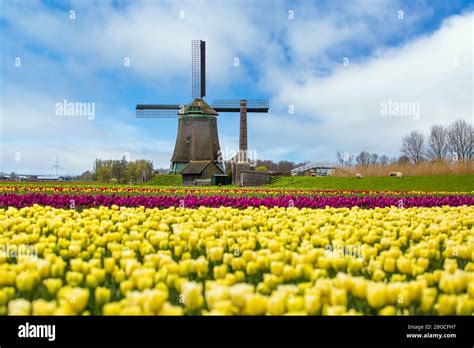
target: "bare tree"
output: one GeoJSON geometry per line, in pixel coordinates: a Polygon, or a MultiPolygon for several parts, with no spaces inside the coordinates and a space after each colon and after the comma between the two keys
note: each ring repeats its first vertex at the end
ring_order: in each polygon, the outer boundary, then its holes
{"type": "Polygon", "coordinates": [[[447,143],[449,150],[453,157],[462,160],[466,160],[473,158],[473,127],[463,120],[459,119],[452,124],[447,131],[447,143]]]}
{"type": "Polygon", "coordinates": [[[353,158],[354,160],[354,155],[351,155],[347,152],[342,153],[339,151],[337,151],[337,155],[336,153],[338,163],[343,166],[352,166],[353,158]]]}
{"type": "Polygon", "coordinates": [[[367,167],[370,163],[370,156],[369,152],[365,151],[361,151],[356,157],[356,162],[359,166],[360,165],[367,167]]]}
{"type": "Polygon", "coordinates": [[[433,125],[430,130],[430,134],[427,146],[427,154],[430,159],[435,160],[440,160],[445,159],[448,151],[447,138],[446,131],[443,126],[439,125],[433,125]]]}
{"type": "Polygon", "coordinates": [[[381,157],[380,155],[379,163],[382,165],[388,165],[390,160],[388,156],[384,155],[382,155],[381,157]]]}
{"type": "Polygon", "coordinates": [[[344,154],[339,151],[338,150],[336,155],[338,163],[343,166],[345,162],[345,158],[344,154]]]}
{"type": "Polygon", "coordinates": [[[282,160],[283,161],[279,161],[277,165],[278,167],[278,171],[284,174],[285,174],[289,175],[292,169],[295,168],[295,163],[290,161],[282,160]]]}
{"type": "Polygon", "coordinates": [[[409,135],[405,136],[402,140],[402,146],[400,151],[409,158],[411,162],[417,164],[423,161],[424,147],[425,140],[423,134],[417,131],[412,131],[409,135]]]}
{"type": "Polygon", "coordinates": [[[379,155],[376,153],[371,153],[369,157],[369,161],[371,165],[376,165],[378,162],[379,155]]]}

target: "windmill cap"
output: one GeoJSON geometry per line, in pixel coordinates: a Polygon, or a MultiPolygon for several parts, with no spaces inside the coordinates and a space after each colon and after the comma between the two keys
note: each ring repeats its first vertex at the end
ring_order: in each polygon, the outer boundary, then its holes
{"type": "Polygon", "coordinates": [[[218,114],[211,106],[204,101],[204,99],[198,98],[196,98],[189,104],[185,106],[182,115],[195,114],[212,115],[217,116],[218,114]]]}

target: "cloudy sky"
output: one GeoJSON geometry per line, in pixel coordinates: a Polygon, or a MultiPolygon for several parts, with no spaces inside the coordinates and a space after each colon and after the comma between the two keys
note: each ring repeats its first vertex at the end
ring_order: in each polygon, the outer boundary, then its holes
{"type": "MultiPolygon", "coordinates": [[[[54,174],[52,167],[57,156],[63,174],[78,174],[91,168],[94,158],[120,158],[126,154],[131,159],[145,158],[153,160],[155,167],[169,167],[177,130],[177,119],[136,119],[134,108],[137,103],[186,103],[191,101],[191,39],[205,40],[207,48],[207,100],[269,98],[270,114],[249,114],[249,146],[261,159],[304,161],[335,161],[336,151],[354,153],[364,150],[394,156],[399,155],[400,139],[413,128],[426,133],[433,124],[447,125],[459,117],[473,123],[473,40],[474,6],[468,1],[375,1],[371,0],[353,1],[209,1],[78,1],[0,0],[0,100],[1,172],[54,174]],[[65,101],[77,103],[94,103],[94,117],[58,115],[56,105],[65,101]]],[[[220,114],[218,123],[221,148],[225,154],[237,150],[239,114],[220,114]]]]}

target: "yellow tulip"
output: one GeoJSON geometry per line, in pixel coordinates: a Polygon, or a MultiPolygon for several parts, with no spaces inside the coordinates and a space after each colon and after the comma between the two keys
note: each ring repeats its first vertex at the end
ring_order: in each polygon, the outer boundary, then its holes
{"type": "Polygon", "coordinates": [[[246,270],[246,274],[252,276],[258,273],[258,266],[256,262],[252,261],[251,261],[247,263],[246,270]]]}
{"type": "Polygon", "coordinates": [[[367,287],[367,301],[369,305],[373,308],[379,308],[385,305],[386,301],[386,290],[384,285],[382,284],[381,284],[374,283],[367,287]]]}
{"type": "Polygon", "coordinates": [[[0,306],[5,306],[7,304],[8,300],[8,296],[6,291],[3,290],[5,289],[0,289],[0,306]]]}
{"type": "Polygon", "coordinates": [[[305,309],[307,313],[313,315],[318,313],[321,309],[321,294],[318,292],[310,292],[305,295],[305,309]]]}
{"type": "Polygon", "coordinates": [[[251,315],[262,315],[266,312],[267,308],[267,299],[265,296],[258,294],[249,294],[247,298],[246,297],[245,313],[251,315]]]}
{"type": "Polygon", "coordinates": [[[69,261],[70,269],[75,272],[81,272],[82,270],[82,265],[83,263],[82,259],[76,258],[74,259],[72,259],[69,261]]]}
{"type": "Polygon", "coordinates": [[[62,286],[62,280],[60,279],[54,278],[51,278],[43,280],[43,283],[47,290],[50,295],[55,295],[62,286]]]}
{"type": "Polygon", "coordinates": [[[447,272],[452,273],[454,273],[458,268],[457,262],[455,259],[451,259],[447,258],[444,263],[444,268],[447,272]]]}
{"type": "Polygon", "coordinates": [[[43,299],[39,299],[32,302],[32,314],[35,315],[53,315],[57,307],[57,306],[55,301],[51,301],[49,302],[43,299]]]}
{"type": "Polygon", "coordinates": [[[267,306],[267,314],[272,315],[283,315],[286,311],[286,296],[282,294],[274,294],[268,299],[267,306]]]}
{"type": "Polygon", "coordinates": [[[161,309],[163,305],[166,301],[168,298],[168,294],[164,291],[160,289],[152,289],[147,293],[145,303],[145,308],[149,309],[153,314],[157,314],[161,309]]]}
{"type": "Polygon", "coordinates": [[[395,271],[395,259],[393,258],[386,258],[384,262],[384,267],[383,267],[385,272],[392,273],[395,271]]]}
{"type": "Polygon", "coordinates": [[[224,279],[227,273],[227,265],[225,264],[221,264],[223,265],[215,266],[214,266],[213,270],[213,274],[215,279],[224,279]]]}
{"type": "Polygon", "coordinates": [[[254,292],[254,288],[252,285],[248,284],[236,284],[229,288],[229,293],[233,304],[240,308],[243,308],[246,304],[247,298],[254,292]]]}
{"type": "Polygon", "coordinates": [[[36,267],[40,278],[45,278],[49,276],[50,272],[50,262],[46,260],[42,259],[38,259],[36,263],[36,267]]]}
{"type": "Polygon", "coordinates": [[[393,306],[387,306],[379,310],[379,314],[381,315],[388,316],[392,316],[396,315],[396,308],[393,306]]]}
{"type": "Polygon", "coordinates": [[[203,288],[202,283],[190,282],[184,282],[181,287],[181,293],[184,305],[191,310],[200,308],[203,304],[203,295],[202,297],[203,288]]]}
{"type": "Polygon", "coordinates": [[[216,285],[212,285],[210,288],[206,290],[206,301],[208,305],[208,307],[212,309],[216,307],[216,303],[229,299],[229,294],[228,289],[226,286],[217,284],[216,285]]]}
{"type": "Polygon", "coordinates": [[[66,282],[72,286],[80,286],[83,280],[84,276],[83,274],[78,272],[71,271],[66,273],[66,282]]]}
{"type": "Polygon", "coordinates": [[[208,261],[203,257],[199,257],[195,262],[196,271],[199,277],[205,277],[207,274],[209,269],[208,268],[208,261]]]}
{"type": "Polygon", "coordinates": [[[456,315],[473,315],[474,313],[474,300],[469,298],[467,295],[462,295],[457,298],[456,313],[456,315]]]}
{"type": "Polygon", "coordinates": [[[183,315],[183,309],[180,307],[171,305],[171,304],[167,302],[165,303],[164,303],[161,310],[160,309],[159,315],[172,316],[176,316],[183,315]]]}
{"type": "Polygon", "coordinates": [[[335,316],[343,315],[345,314],[347,310],[346,306],[339,306],[341,305],[333,306],[329,306],[325,305],[323,308],[323,313],[324,315],[335,316]]]}
{"type": "Polygon", "coordinates": [[[270,264],[270,270],[273,275],[280,276],[283,274],[283,269],[284,265],[283,262],[275,261],[270,264]]]}
{"type": "Polygon", "coordinates": [[[426,288],[422,290],[422,293],[420,307],[423,313],[429,313],[432,309],[435,303],[437,295],[437,290],[434,288],[426,288]]]}
{"type": "Polygon", "coordinates": [[[89,289],[76,288],[72,287],[64,287],[59,290],[57,297],[58,296],[59,303],[70,308],[74,313],[79,314],[84,310],[87,304],[89,297],[89,289]]]}
{"type": "Polygon", "coordinates": [[[243,282],[244,281],[246,276],[244,272],[242,271],[238,271],[234,273],[235,276],[237,281],[239,282],[243,282]]]}
{"type": "Polygon", "coordinates": [[[108,258],[104,259],[104,270],[109,274],[113,273],[115,266],[115,259],[113,258],[108,258]]]}
{"type": "Polygon", "coordinates": [[[221,261],[223,257],[224,249],[221,247],[212,247],[208,252],[209,259],[213,262],[219,262],[221,261]]]}
{"type": "Polygon", "coordinates": [[[330,301],[331,305],[335,306],[336,305],[346,306],[347,304],[347,292],[343,289],[341,289],[333,288],[331,292],[330,299],[330,301]]]}
{"type": "Polygon", "coordinates": [[[365,299],[367,295],[367,289],[369,285],[368,281],[364,280],[366,279],[355,278],[353,283],[352,292],[355,297],[361,299],[365,299]]]}
{"type": "Polygon", "coordinates": [[[303,310],[305,305],[305,301],[303,297],[301,297],[303,296],[293,295],[288,296],[288,297],[286,305],[289,312],[298,312],[303,310]]]}
{"type": "Polygon", "coordinates": [[[22,292],[27,292],[32,290],[36,285],[39,277],[37,273],[30,272],[28,271],[24,271],[17,275],[15,283],[18,290],[22,292]]]}
{"type": "Polygon", "coordinates": [[[91,274],[87,274],[86,277],[86,282],[85,282],[87,287],[91,289],[95,289],[98,285],[98,281],[96,277],[95,276],[91,274]]]}
{"type": "Polygon", "coordinates": [[[120,283],[120,292],[123,294],[121,295],[125,295],[134,288],[134,286],[133,282],[129,280],[126,280],[120,283]]]}
{"type": "Polygon", "coordinates": [[[214,303],[213,309],[208,313],[211,315],[213,314],[218,315],[234,315],[238,313],[238,308],[234,306],[230,300],[222,300],[214,303]]]}
{"type": "Polygon", "coordinates": [[[71,244],[69,247],[69,254],[67,254],[71,257],[77,257],[81,251],[81,246],[77,244],[71,244]]]}
{"type": "Polygon", "coordinates": [[[119,315],[121,312],[122,308],[121,304],[117,302],[112,302],[114,303],[108,303],[104,305],[102,312],[103,315],[119,315]]]}
{"type": "Polygon", "coordinates": [[[435,306],[439,315],[450,315],[455,314],[457,303],[457,299],[455,295],[440,295],[438,298],[438,302],[435,306]]]}
{"type": "Polygon", "coordinates": [[[8,314],[11,315],[22,316],[26,315],[30,315],[31,308],[31,304],[29,301],[20,298],[20,299],[11,300],[8,304],[8,314]]]}
{"type": "Polygon", "coordinates": [[[111,290],[107,288],[103,287],[97,287],[95,290],[95,299],[96,303],[100,306],[102,306],[110,301],[111,295],[111,290]]]}
{"type": "Polygon", "coordinates": [[[143,315],[143,312],[140,306],[136,305],[132,305],[128,306],[122,307],[120,314],[126,316],[143,315]]]}

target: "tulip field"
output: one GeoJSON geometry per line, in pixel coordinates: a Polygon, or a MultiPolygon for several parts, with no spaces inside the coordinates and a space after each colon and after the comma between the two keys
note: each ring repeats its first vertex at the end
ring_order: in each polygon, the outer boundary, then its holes
{"type": "Polygon", "coordinates": [[[0,314],[6,315],[474,315],[474,192],[365,191],[255,188],[206,188],[110,186],[67,184],[21,184],[0,182],[0,314]]]}

